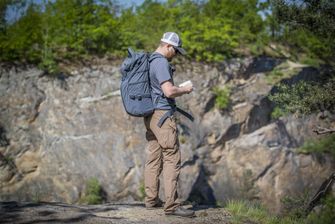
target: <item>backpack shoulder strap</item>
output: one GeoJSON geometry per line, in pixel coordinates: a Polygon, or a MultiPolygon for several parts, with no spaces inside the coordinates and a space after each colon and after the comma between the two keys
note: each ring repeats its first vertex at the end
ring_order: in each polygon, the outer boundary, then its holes
{"type": "Polygon", "coordinates": [[[161,127],[167,118],[170,117],[177,111],[182,114],[182,115],[186,117],[193,122],[194,121],[194,117],[189,113],[185,111],[178,107],[176,107],[172,109],[167,111],[160,119],[157,124],[158,127],[161,127]]]}
{"type": "Polygon", "coordinates": [[[154,60],[158,58],[164,58],[164,56],[160,54],[151,53],[150,55],[149,53],[149,63],[150,63],[154,60]]]}

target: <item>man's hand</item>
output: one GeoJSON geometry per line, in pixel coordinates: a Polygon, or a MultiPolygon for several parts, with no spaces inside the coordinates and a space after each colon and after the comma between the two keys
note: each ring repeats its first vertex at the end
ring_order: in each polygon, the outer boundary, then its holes
{"type": "Polygon", "coordinates": [[[185,93],[189,94],[190,93],[193,91],[193,85],[185,85],[187,86],[179,87],[179,88],[183,89],[185,93]]]}
{"type": "Polygon", "coordinates": [[[193,85],[188,85],[181,87],[174,86],[171,81],[167,81],[161,84],[161,85],[164,95],[169,98],[174,98],[182,95],[185,94],[191,93],[193,90],[193,85]]]}

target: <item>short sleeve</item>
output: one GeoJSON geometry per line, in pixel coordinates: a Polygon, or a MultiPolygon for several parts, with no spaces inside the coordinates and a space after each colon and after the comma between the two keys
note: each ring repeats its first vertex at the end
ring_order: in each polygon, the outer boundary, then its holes
{"type": "Polygon", "coordinates": [[[172,77],[171,77],[169,64],[167,60],[163,58],[159,58],[155,60],[154,60],[151,65],[152,67],[152,71],[155,75],[160,85],[166,81],[171,80],[172,80],[172,77]]]}

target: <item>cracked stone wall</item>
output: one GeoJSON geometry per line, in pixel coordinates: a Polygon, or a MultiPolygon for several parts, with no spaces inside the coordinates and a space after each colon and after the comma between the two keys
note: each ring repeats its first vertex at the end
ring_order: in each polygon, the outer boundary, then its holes
{"type": "MultiPolygon", "coordinates": [[[[87,181],[92,178],[97,178],[104,190],[106,201],[127,201],[140,200],[143,196],[141,190],[143,186],[143,172],[145,157],[145,133],[142,119],[130,117],[124,112],[118,92],[120,76],[117,65],[111,62],[103,62],[72,69],[72,75],[46,76],[34,67],[1,67],[0,82],[0,200],[10,200],[27,201],[38,200],[77,203],[84,193],[87,181]]],[[[266,97],[273,88],[265,80],[266,73],[282,61],[269,58],[246,58],[227,61],[215,67],[198,63],[185,63],[177,65],[176,83],[191,79],[196,87],[194,93],[178,98],[178,105],[194,114],[195,119],[193,123],[181,116],[178,121],[182,154],[182,169],[180,179],[179,192],[181,199],[213,204],[223,202],[235,198],[247,198],[253,200],[260,200],[274,211],[279,211],[282,205],[280,199],[287,195],[296,195],[305,190],[314,193],[322,181],[334,171],[334,161],[329,157],[300,154],[295,151],[306,139],[315,137],[311,127],[316,124],[328,126],[334,124],[320,119],[315,115],[303,118],[285,117],[274,121],[270,115],[274,107],[266,97]],[[222,86],[232,85],[231,102],[226,110],[219,110],[214,107],[215,96],[211,89],[216,86],[222,86]]]]}

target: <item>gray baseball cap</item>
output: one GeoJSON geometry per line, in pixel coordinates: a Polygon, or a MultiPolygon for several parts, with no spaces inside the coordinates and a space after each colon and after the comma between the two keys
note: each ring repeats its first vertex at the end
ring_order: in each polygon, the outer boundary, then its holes
{"type": "Polygon", "coordinates": [[[167,32],[165,33],[164,33],[162,38],[161,41],[166,43],[170,44],[175,47],[180,54],[185,55],[186,53],[186,52],[182,47],[182,42],[179,36],[174,32],[167,32]]]}

